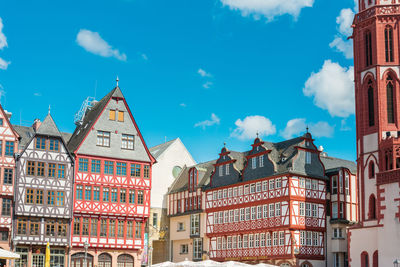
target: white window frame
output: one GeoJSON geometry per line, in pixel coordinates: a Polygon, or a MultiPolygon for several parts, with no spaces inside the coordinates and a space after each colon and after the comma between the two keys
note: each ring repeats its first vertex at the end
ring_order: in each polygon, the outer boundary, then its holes
{"type": "Polygon", "coordinates": [[[252,163],[252,169],[255,169],[257,167],[256,164],[256,157],[253,157],[251,161],[252,163]]]}
{"type": "Polygon", "coordinates": [[[251,220],[255,220],[257,216],[257,211],[255,206],[253,207],[251,207],[251,220]]]}
{"type": "Polygon", "coordinates": [[[275,184],[275,180],[274,179],[270,179],[269,182],[269,190],[274,190],[275,184]]]}
{"type": "Polygon", "coordinates": [[[259,167],[264,167],[264,155],[260,155],[259,158],[259,167]]]}
{"type": "Polygon", "coordinates": [[[271,203],[273,204],[269,204],[269,217],[271,218],[275,216],[275,210],[274,212],[275,204],[271,203]]]}
{"type": "Polygon", "coordinates": [[[277,217],[281,216],[281,203],[279,202],[277,203],[275,203],[275,217],[277,217]]]}
{"type": "Polygon", "coordinates": [[[282,179],[280,178],[276,178],[275,181],[275,187],[276,189],[280,189],[282,184],[282,179]]]}
{"type": "Polygon", "coordinates": [[[256,185],[256,190],[257,194],[259,192],[261,192],[262,186],[261,187],[261,182],[257,182],[256,185]]]}
{"type": "Polygon", "coordinates": [[[223,176],[223,165],[219,165],[221,166],[218,166],[219,171],[219,175],[220,177],[223,176]]]}
{"type": "Polygon", "coordinates": [[[305,163],[307,164],[311,164],[311,153],[312,152],[306,151],[306,156],[305,163]]]}
{"type": "Polygon", "coordinates": [[[268,181],[263,181],[262,184],[262,191],[267,191],[268,189],[268,181]]]}
{"type": "Polygon", "coordinates": [[[263,218],[268,218],[269,217],[268,214],[269,216],[268,211],[268,204],[264,204],[266,205],[263,205],[263,218]]]}
{"type": "Polygon", "coordinates": [[[299,202],[299,216],[303,216],[304,218],[305,214],[305,203],[303,202],[299,202]]]}
{"type": "Polygon", "coordinates": [[[225,167],[225,174],[228,175],[229,175],[230,171],[229,167],[231,166],[228,164],[226,164],[225,167]]]}
{"type": "Polygon", "coordinates": [[[285,244],[285,233],[284,231],[280,231],[279,234],[279,246],[284,246],[285,244]]]}
{"type": "Polygon", "coordinates": [[[249,245],[248,243],[249,247],[249,248],[253,248],[254,246],[254,235],[253,234],[249,234],[249,245]]]}
{"type": "Polygon", "coordinates": [[[246,216],[245,217],[245,221],[248,221],[252,218],[251,217],[250,207],[246,207],[248,208],[245,208],[245,212],[246,216]]]}
{"type": "Polygon", "coordinates": [[[260,205],[261,206],[257,206],[257,219],[262,219],[263,212],[262,211],[262,206],[260,205]]]}

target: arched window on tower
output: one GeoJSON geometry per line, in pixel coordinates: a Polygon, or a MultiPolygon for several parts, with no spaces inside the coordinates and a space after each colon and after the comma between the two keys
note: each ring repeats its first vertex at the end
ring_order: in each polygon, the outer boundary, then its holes
{"type": "Polygon", "coordinates": [[[393,168],[393,153],[391,149],[389,149],[385,151],[385,164],[386,170],[392,170],[393,168]]]}
{"type": "Polygon", "coordinates": [[[361,267],[369,267],[369,262],[368,253],[365,251],[361,253],[361,267]]]}
{"type": "Polygon", "coordinates": [[[394,61],[393,52],[393,29],[391,26],[387,26],[386,28],[385,26],[385,56],[386,62],[392,62],[394,61]]]}
{"type": "Polygon", "coordinates": [[[370,161],[369,166],[369,178],[371,179],[375,177],[375,165],[373,161],[370,161]]]}
{"type": "Polygon", "coordinates": [[[372,85],[372,80],[369,80],[368,83],[368,112],[369,126],[373,126],[374,124],[374,91],[372,85]]]}
{"type": "Polygon", "coordinates": [[[369,198],[369,206],[368,219],[372,220],[375,219],[376,219],[376,200],[374,195],[372,193],[369,198]]]}
{"type": "Polygon", "coordinates": [[[376,250],[373,254],[373,263],[372,267],[378,267],[378,250],[376,250]]]}
{"type": "Polygon", "coordinates": [[[387,97],[387,117],[388,123],[394,123],[394,107],[393,94],[394,92],[393,87],[394,89],[393,82],[393,78],[389,75],[388,74],[387,81],[386,89],[387,97]]]}
{"type": "Polygon", "coordinates": [[[372,36],[370,31],[366,31],[364,38],[365,44],[365,50],[366,66],[368,66],[372,65],[372,36]]]}

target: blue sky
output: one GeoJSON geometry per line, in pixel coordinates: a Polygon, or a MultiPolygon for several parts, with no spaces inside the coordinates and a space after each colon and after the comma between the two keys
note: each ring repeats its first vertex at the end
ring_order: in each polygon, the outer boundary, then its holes
{"type": "Polygon", "coordinates": [[[307,124],[316,138],[316,144],[323,146],[329,155],[354,160],[356,151],[351,41],[345,39],[351,32],[350,27],[355,8],[353,0],[332,1],[320,0],[204,0],[198,1],[176,0],[172,1],[158,0],[36,1],[0,1],[0,66],[1,104],[14,114],[11,121],[15,124],[30,125],[35,118],[44,118],[50,104],[52,114],[61,131],[74,131],[73,117],[86,97],[95,96],[98,100],[115,86],[115,77],[119,75],[119,83],[148,146],[153,146],[179,136],[198,162],[214,159],[225,141],[230,150],[248,151],[257,131],[265,141],[277,142],[303,133],[307,124]]]}

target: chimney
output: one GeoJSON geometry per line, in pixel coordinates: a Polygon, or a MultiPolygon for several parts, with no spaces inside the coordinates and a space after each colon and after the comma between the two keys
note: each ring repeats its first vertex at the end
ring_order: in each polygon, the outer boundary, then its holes
{"type": "Polygon", "coordinates": [[[11,119],[12,113],[7,111],[8,110],[4,110],[4,111],[6,115],[9,120],[11,119]]]}
{"type": "Polygon", "coordinates": [[[36,132],[39,127],[40,127],[41,123],[40,119],[35,119],[33,125],[32,126],[35,132],[36,132]]]}

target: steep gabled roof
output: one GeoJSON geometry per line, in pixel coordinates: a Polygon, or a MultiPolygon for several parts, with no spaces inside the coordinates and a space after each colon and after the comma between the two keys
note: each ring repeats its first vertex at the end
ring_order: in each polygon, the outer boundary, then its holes
{"type": "Polygon", "coordinates": [[[51,115],[49,113],[44,120],[40,125],[37,131],[36,132],[37,135],[43,135],[57,137],[61,137],[62,139],[62,135],[58,129],[51,115]]]}
{"type": "Polygon", "coordinates": [[[331,172],[337,170],[341,168],[345,168],[349,169],[352,174],[356,174],[357,172],[357,166],[355,162],[342,159],[338,158],[330,157],[327,156],[322,154],[320,158],[324,165],[326,170],[326,172],[331,172]]]}
{"type": "Polygon", "coordinates": [[[4,118],[12,131],[17,138],[19,137],[19,134],[18,133],[10,122],[10,121],[6,113],[1,104],[0,105],[0,111],[3,115],[4,118]]]}
{"type": "Polygon", "coordinates": [[[177,140],[180,138],[177,138],[170,141],[157,145],[153,147],[149,148],[150,153],[157,159],[177,140]]]}

